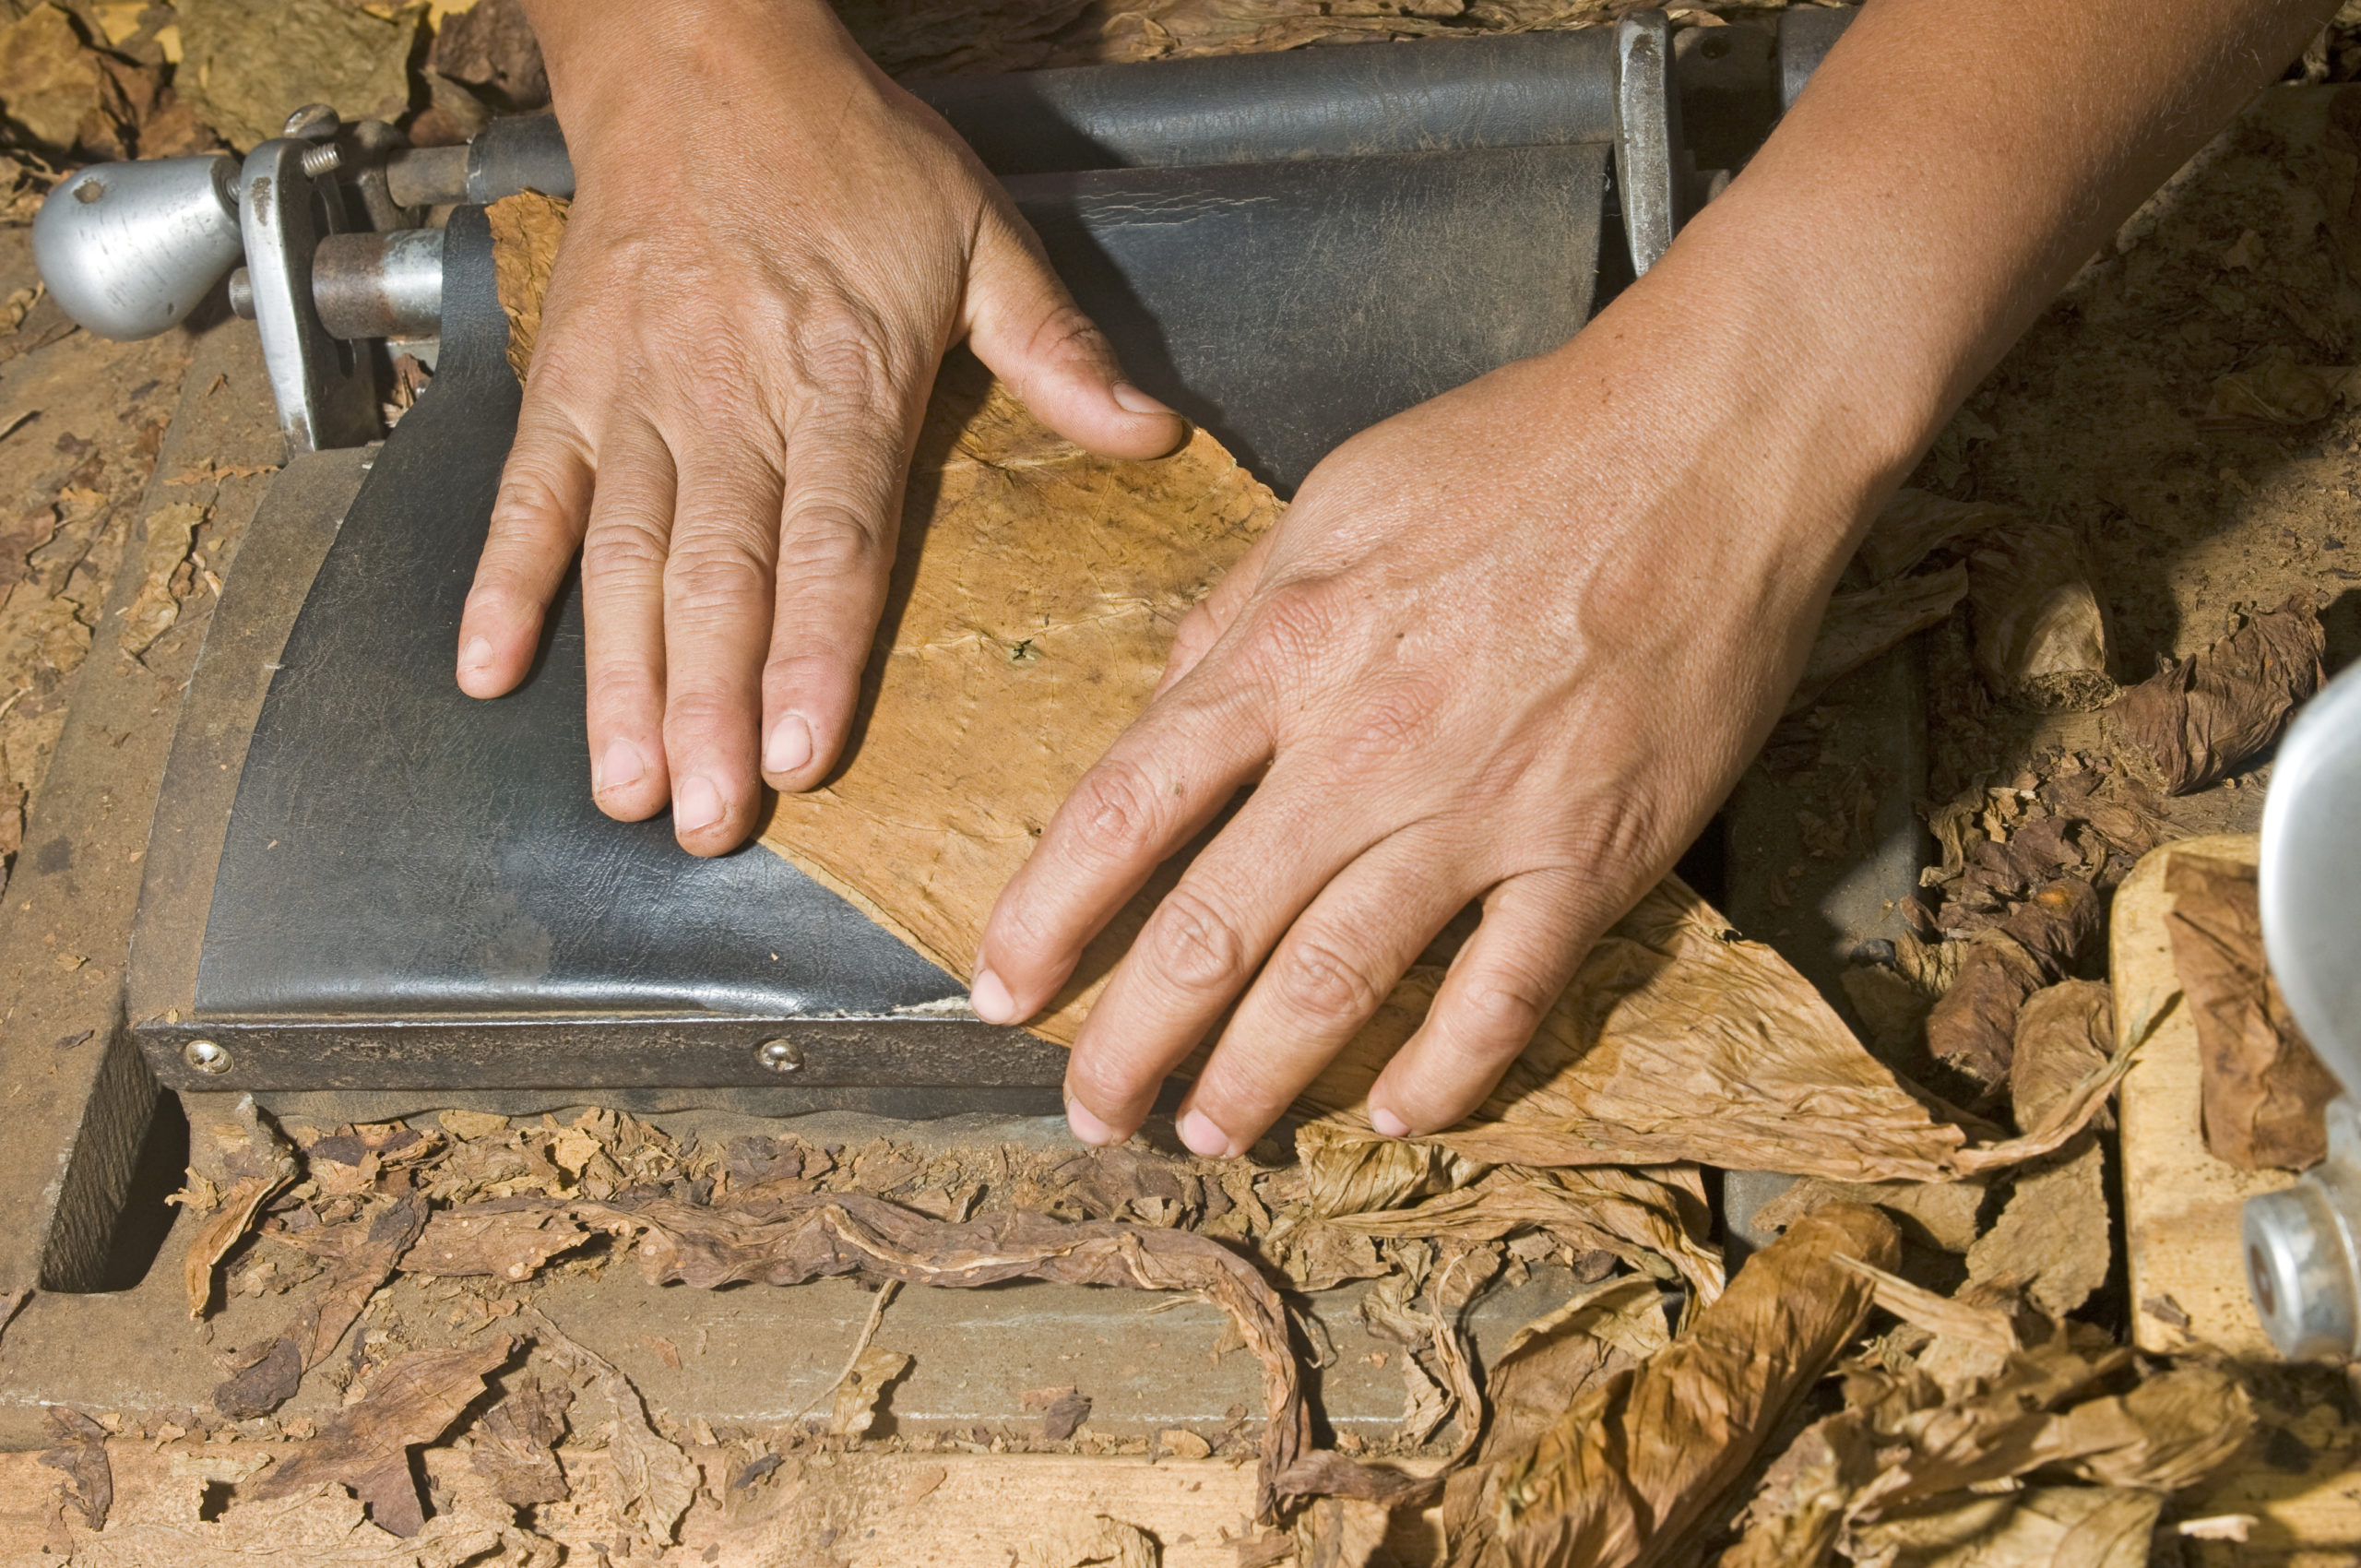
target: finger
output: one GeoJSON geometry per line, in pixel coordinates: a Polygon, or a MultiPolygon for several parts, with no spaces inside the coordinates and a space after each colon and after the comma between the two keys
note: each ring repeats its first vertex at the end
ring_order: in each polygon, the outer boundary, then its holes
{"type": "Polygon", "coordinates": [[[893,564],[912,430],[920,411],[914,398],[882,410],[853,398],[806,414],[794,429],[777,560],[775,602],[762,676],[763,776],[776,789],[790,792],[816,788],[836,766],[851,725],[893,564]]]}
{"type": "Polygon", "coordinates": [[[1242,1002],[1180,1110],[1178,1131],[1192,1151],[1213,1158],[1240,1155],[1275,1122],[1375,1014],[1427,944],[1467,900],[1470,890],[1459,878],[1446,876],[1433,847],[1404,834],[1368,853],[1333,880],[1287,932],[1242,1002]]]}
{"type": "Polygon", "coordinates": [[[600,440],[601,469],[584,540],[582,567],[588,736],[594,800],[608,815],[629,822],[645,819],[664,808],[670,792],[661,733],[665,682],[663,575],[673,515],[675,471],[671,453],[653,427],[635,418],[624,418],[600,440]]]}
{"type": "Polygon", "coordinates": [[[1242,782],[1268,762],[1273,745],[1261,698],[1243,684],[1201,680],[1153,704],[1075,786],[995,905],[982,938],[971,999],[979,1014],[992,1023],[1018,1023],[1048,1004],[1071,975],[1087,941],[1139,890],[1158,865],[1214,817],[1242,782]]]}
{"type": "Polygon", "coordinates": [[[674,521],[664,566],[662,619],[665,672],[662,732],[676,840],[693,854],[711,856],[735,849],[750,833],[762,799],[757,777],[764,659],[770,643],[784,481],[777,462],[751,446],[702,443],[682,453],[674,521]]]}
{"type": "Polygon", "coordinates": [[[1258,587],[1276,533],[1268,529],[1247,552],[1224,574],[1206,597],[1186,613],[1176,632],[1174,643],[1153,696],[1160,696],[1194,668],[1228,631],[1258,587]]]}
{"type": "Polygon", "coordinates": [[[1148,1115],[1163,1080],[1247,987],[1264,957],[1328,881],[1362,851],[1366,841],[1323,828],[1336,818],[1325,789],[1288,788],[1284,778],[1259,791],[1199,854],[1147,919],[1079,1031],[1064,1084],[1076,1134],[1095,1143],[1127,1137],[1148,1115]]]}
{"type": "Polygon", "coordinates": [[[1087,448],[1109,456],[1145,458],[1169,454],[1187,437],[1186,422],[1126,380],[1106,335],[1079,309],[1047,261],[1037,238],[1014,210],[996,204],[985,212],[970,262],[966,329],[969,347],[1050,430],[1087,448]]]}
{"type": "Polygon", "coordinates": [[[502,477],[485,543],[463,612],[458,636],[457,682],[466,694],[481,698],[496,697],[514,688],[528,672],[538,649],[543,619],[583,539],[593,488],[592,445],[552,397],[528,398],[502,477]]]}
{"type": "Polygon", "coordinates": [[[1453,962],[1421,1028],[1388,1064],[1368,1097],[1373,1126],[1393,1137],[1436,1131],[1457,1123],[1477,1107],[1528,1043],[1614,912],[1599,906],[1596,885],[1569,871],[1533,872],[1504,881],[1486,898],[1482,921],[1453,962]]]}

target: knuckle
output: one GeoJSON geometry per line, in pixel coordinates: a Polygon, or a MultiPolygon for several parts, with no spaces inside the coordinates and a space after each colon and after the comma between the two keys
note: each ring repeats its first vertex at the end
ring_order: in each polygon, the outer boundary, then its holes
{"type": "Polygon", "coordinates": [[[582,565],[586,588],[594,588],[620,581],[651,581],[662,575],[667,558],[667,539],[659,529],[644,521],[613,518],[602,519],[586,537],[582,565]]]}
{"type": "Polygon", "coordinates": [[[736,612],[768,598],[772,577],[765,564],[742,547],[724,543],[676,545],[665,560],[663,571],[667,606],[692,614],[716,611],[736,612]]]}
{"type": "Polygon", "coordinates": [[[1384,769],[1417,757],[1432,740],[1442,695],[1430,683],[1420,681],[1394,681],[1356,704],[1332,742],[1337,765],[1347,773],[1384,769]]]}
{"type": "Polygon", "coordinates": [[[825,496],[800,498],[781,535],[779,563],[782,578],[834,580],[868,575],[883,562],[885,543],[879,524],[848,499],[825,496]]]}
{"type": "Polygon", "coordinates": [[[1489,1061],[1514,1055],[1529,1042],[1555,999],[1533,977],[1497,968],[1481,968],[1468,975],[1460,990],[1456,1009],[1463,1022],[1456,1033],[1461,1049],[1489,1061]]]}
{"type": "Polygon", "coordinates": [[[1101,1115],[1120,1113],[1140,1096],[1139,1075],[1123,1060],[1108,1052],[1076,1051],[1070,1058],[1065,1075],[1067,1091],[1101,1115]]]}
{"type": "Polygon", "coordinates": [[[1268,590],[1257,610],[1254,631],[1257,648],[1266,660],[1296,668],[1333,649],[1344,633],[1349,610],[1346,594],[1330,579],[1309,579],[1278,584],[1268,590]]]}
{"type": "Polygon", "coordinates": [[[789,327],[795,387],[808,399],[825,405],[875,408],[896,379],[896,364],[889,337],[875,315],[833,290],[809,302],[789,327]]]}
{"type": "Polygon", "coordinates": [[[1248,969],[1247,944],[1236,923],[1200,893],[1184,885],[1174,889],[1157,909],[1141,940],[1157,977],[1191,992],[1223,992],[1242,983],[1248,969]]]}
{"type": "Polygon", "coordinates": [[[1104,759],[1076,788],[1071,805],[1074,842],[1087,853],[1105,860],[1125,859],[1154,840],[1162,814],[1157,805],[1158,794],[1150,780],[1133,764],[1118,758],[1104,759]]]}
{"type": "Polygon", "coordinates": [[[1291,1013],[1323,1026],[1353,1028],[1376,1011],[1388,988],[1380,984],[1365,965],[1335,947],[1314,939],[1291,944],[1275,967],[1273,980],[1280,999],[1291,1013]]]}

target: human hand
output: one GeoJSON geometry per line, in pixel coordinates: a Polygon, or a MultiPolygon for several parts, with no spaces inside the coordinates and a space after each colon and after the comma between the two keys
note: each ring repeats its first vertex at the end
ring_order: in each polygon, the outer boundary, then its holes
{"type": "Polygon", "coordinates": [[[1906,457],[1845,429],[1845,399],[1793,396],[1780,355],[1717,349],[1666,289],[1634,293],[1564,350],[1507,368],[1364,433],[1322,463],[1277,526],[1183,625],[1159,696],[1074,791],[996,906],[982,940],[973,999],[985,1018],[1014,1023],[1050,1002],[1094,933],[1246,783],[1261,781],[1150,916],[1079,1031],[1066,1079],[1070,1121],[1089,1143],[1127,1136],[1146,1117],[1163,1079],[1211,1029],[1220,1038],[1180,1108],[1181,1138],[1204,1156],[1243,1152],[1356,1033],[1443,925],[1474,900],[1483,910],[1425,1022],[1370,1091],[1371,1121],[1391,1135],[1440,1129],[1471,1111],[1525,1043],[1595,939],[1672,865],[1777,718],[1857,525],[1906,457]]]}
{"type": "Polygon", "coordinates": [[[753,830],[764,781],[785,791],[815,787],[839,759],[893,561],[904,476],[942,353],[960,338],[1059,434],[1109,456],[1155,457],[1182,439],[1180,419],[1124,383],[1106,340],[1074,305],[1001,189],[945,124],[871,65],[821,0],[695,0],[656,14],[623,3],[532,4],[579,191],[552,277],[519,424],[459,635],[458,683],[478,698],[510,691],[530,669],[547,607],[581,549],[592,792],[610,816],[637,821],[672,805],[675,836],[692,853],[724,853],[753,830]]]}

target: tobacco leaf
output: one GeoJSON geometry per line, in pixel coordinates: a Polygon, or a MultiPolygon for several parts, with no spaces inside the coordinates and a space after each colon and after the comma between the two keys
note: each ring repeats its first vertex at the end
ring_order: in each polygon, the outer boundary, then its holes
{"type": "Polygon", "coordinates": [[[2010,508],[1988,503],[1962,502],[1928,492],[1906,488],[1898,492],[1881,507],[1857,551],[1856,559],[1873,582],[1883,582],[1913,568],[1938,549],[2017,522],[2019,515],[2010,508]]]}
{"type": "MultiPolygon", "coordinates": [[[[1365,1568],[1381,1560],[1393,1510],[1384,1504],[1347,1496],[1322,1496],[1314,1500],[1297,1516],[1295,1562],[1301,1568],[1365,1568]]],[[[1389,1554],[1382,1560],[1391,1565],[1395,1560],[1389,1554]]]]}
{"type": "Polygon", "coordinates": [[[264,1204],[296,1175],[297,1166],[291,1147],[259,1114],[251,1095],[241,1096],[227,1115],[214,1117],[192,1130],[190,1180],[174,1200],[198,1211],[209,1211],[192,1237],[184,1262],[184,1278],[191,1318],[202,1319],[210,1302],[215,1272],[223,1257],[242,1240],[264,1204]]]}
{"type": "Polygon", "coordinates": [[[503,198],[485,209],[493,248],[495,292],[510,326],[505,355],[520,383],[527,380],[538,337],[549,276],[564,234],[570,201],[527,190],[503,198]]]}
{"type": "Polygon", "coordinates": [[[62,159],[86,158],[120,159],[128,156],[135,112],[113,68],[121,65],[85,44],[66,11],[52,5],[37,5],[0,29],[0,106],[8,120],[45,153],[62,159]]]}
{"type": "Polygon", "coordinates": [[[1043,1437],[1047,1442],[1059,1443],[1066,1441],[1087,1420],[1093,1401],[1075,1388],[1070,1386],[1054,1392],[1054,1396],[1045,1408],[1043,1420],[1043,1437]]]}
{"type": "Polygon", "coordinates": [[[2354,366],[2300,364],[2285,349],[2274,348],[2266,350],[2250,367],[2224,374],[2215,381],[2206,403],[2193,417],[2201,430],[2259,429],[2315,423],[2328,417],[2350,387],[2354,366]]]}
{"type": "Polygon", "coordinates": [[[1949,1338],[2010,1354],[2023,1348],[2011,1314],[1999,1307],[1961,1297],[1946,1297],[1870,1265],[1847,1258],[1845,1264],[1872,1285],[1876,1305],[1937,1338],[1949,1338]]]}
{"type": "MultiPolygon", "coordinates": [[[[2219,1368],[2195,1364],[2168,1369],[2119,1395],[2106,1391],[2131,1365],[2131,1352],[2115,1346],[2082,1350],[2062,1326],[2045,1343],[2005,1358],[1996,1374],[1942,1393],[1923,1375],[1858,1366],[1847,1375],[1847,1409],[1810,1426],[1770,1468],[1749,1510],[1744,1538],[1721,1558],[1721,1568],[1769,1568],[1772,1563],[1821,1562],[1832,1547],[1870,1561],[1879,1543],[1901,1543],[1901,1534],[1879,1531],[1879,1522],[1934,1519],[1978,1505],[1971,1487],[1990,1494],[2020,1477],[2042,1475],[2157,1494],[2201,1486],[2235,1465],[2256,1430],[2252,1403],[2235,1379],[2219,1368]]],[[[2006,1509],[1995,1509],[1978,1528],[2005,1524],[2006,1509]]]]}
{"type": "Polygon", "coordinates": [[[566,1413],[574,1400],[572,1390],[526,1384],[510,1390],[485,1412],[474,1430],[475,1443],[468,1456],[470,1468],[482,1477],[495,1496],[512,1506],[524,1507],[563,1501],[569,1495],[568,1483],[552,1450],[566,1434],[566,1413]]]}
{"type": "Polygon", "coordinates": [[[1488,1469],[1477,1505],[1465,1508],[1448,1559],[1455,1568],[1643,1564],[1672,1561],[1689,1549],[1714,1505],[1859,1328],[1871,1302],[1871,1286],[1842,1258],[1889,1266],[1899,1254],[1899,1235],[1890,1219],[1865,1206],[1831,1206],[1807,1217],[1744,1265],[1721,1300],[1699,1313],[1689,1335],[1577,1399],[1527,1446],[1479,1448],[1477,1464],[1488,1469]]]}
{"type": "Polygon", "coordinates": [[[2296,706],[2310,697],[2320,684],[2325,640],[2315,594],[2302,589],[2273,611],[2255,617],[2238,631],[2124,693],[2107,710],[2120,736],[2159,771],[2168,794],[2184,794],[2235,773],[2277,741],[2296,706]]]}
{"type": "Polygon", "coordinates": [[[429,1206],[423,1194],[412,1194],[357,1218],[295,1236],[281,1229],[262,1232],[270,1240],[299,1243],[329,1265],[325,1279],[286,1324],[279,1336],[288,1348],[272,1348],[261,1360],[217,1387],[213,1399],[223,1414],[241,1420],[267,1413],[291,1396],[302,1373],[331,1355],[375,1290],[395,1274],[398,1261],[417,1241],[428,1222],[429,1206]]]}
{"type": "Polygon", "coordinates": [[[2207,1147],[2214,1157],[2241,1169],[2306,1169],[2326,1156],[2325,1106],[2342,1088],[2309,1047],[2268,968],[2260,920],[2258,880],[2255,866],[2176,852],[2166,867],[2165,886],[2174,901],[2165,921],[2178,979],[2191,1012],[2201,1052],[2201,1118],[2207,1147]]]}
{"type": "Polygon", "coordinates": [[[1605,1251],[1639,1268],[1648,1268],[1650,1253],[1666,1260],[1705,1302],[1719,1295],[1726,1282],[1720,1252],[1704,1239],[1704,1215],[1686,1213],[1679,1192],[1641,1171],[1616,1167],[1550,1169],[1503,1167],[1482,1177],[1472,1186],[1400,1209],[1333,1217],[1328,1223],[1373,1236],[1493,1241],[1527,1229],[1548,1231],[1577,1252],[1605,1251]]]}
{"type": "Polygon", "coordinates": [[[1796,687],[1784,710],[1791,715],[1809,707],[1829,684],[1902,643],[1910,636],[1943,620],[1971,591],[1970,573],[1964,564],[1955,564],[1941,569],[1879,582],[1866,588],[1833,594],[1796,687]]]}
{"type": "Polygon", "coordinates": [[[2154,1532],[2165,1499],[2159,1493],[2135,1489],[2081,1487],[2037,1487],[1999,1496],[1964,1495],[1954,1506],[1863,1526],[1855,1538],[1869,1561],[1906,1562],[1913,1568],[2143,1568],[2150,1562],[2154,1532]]]}
{"type": "Polygon", "coordinates": [[[1753,1224],[1770,1230],[1782,1230],[1804,1215],[1829,1203],[1860,1204],[1878,1207],[1903,1222],[1904,1236],[1955,1253],[1965,1253],[1979,1234],[1978,1214],[1989,1188],[1981,1179],[1924,1182],[1842,1182],[1815,1179],[1798,1182],[1756,1210],[1753,1224]]]}
{"type": "MultiPolygon", "coordinates": [[[[2023,1294],[2050,1317],[2062,1317],[2081,1307],[2106,1280],[2112,1258],[2111,1224],[2103,1156],[2094,1134],[2085,1131],[2040,1165],[2020,1170],[1996,1223],[1967,1252],[1969,1282],[2023,1294]]],[[[2102,982],[2067,980],[2035,993],[2020,1011],[2010,1087],[2019,1125],[2037,1125],[2085,1076],[2111,1056],[2114,1038],[2111,989],[2102,982]]]]}
{"type": "Polygon", "coordinates": [[[142,561],[147,574],[132,604],[125,611],[120,640],[124,652],[134,655],[144,652],[176,624],[182,597],[174,591],[174,583],[190,554],[196,529],[207,521],[208,508],[190,503],[173,503],[150,513],[143,525],[142,561]]]}
{"type": "Polygon", "coordinates": [[[909,1354],[871,1347],[859,1354],[833,1393],[829,1431],[848,1438],[860,1438],[875,1422],[877,1407],[888,1384],[907,1372],[913,1360],[909,1354]]]}
{"type": "Polygon", "coordinates": [[[409,63],[416,46],[422,12],[413,7],[388,18],[333,0],[179,0],[175,7],[184,53],[173,78],[205,120],[241,149],[280,135],[291,108],[312,102],[329,103],[348,125],[368,119],[398,117],[409,104],[409,63]]]}
{"type": "Polygon", "coordinates": [[[424,1524],[423,1503],[410,1469],[409,1449],[438,1439],[482,1391],[489,1374],[512,1356],[516,1341],[504,1336],[479,1346],[405,1351],[386,1363],[364,1396],[324,1423],[317,1433],[253,1486],[252,1496],[262,1501],[291,1497],[327,1480],[348,1487],[367,1507],[373,1523],[398,1537],[415,1536],[424,1524]]]}
{"type": "Polygon", "coordinates": [[[582,1376],[610,1413],[605,1441],[613,1473],[613,1491],[609,1499],[612,1526],[662,1546],[672,1542],[679,1523],[693,1503],[701,1476],[698,1467],[679,1446],[654,1429],[636,1386],[611,1362],[572,1338],[537,1309],[528,1307],[519,1315],[535,1329],[537,1346],[582,1376]]]}
{"type": "Polygon", "coordinates": [[[472,89],[503,112],[513,113],[544,108],[551,100],[542,54],[519,0],[478,0],[467,9],[443,17],[425,62],[431,71],[472,89]]]}
{"type": "Polygon", "coordinates": [[[417,1241],[401,1256],[398,1267],[405,1273],[431,1277],[492,1277],[516,1282],[529,1278],[555,1255],[580,1244],[589,1233],[552,1207],[524,1200],[495,1200],[488,1204],[435,1211],[427,1221],[417,1241]]]}
{"type": "Polygon", "coordinates": [[[113,1470],[106,1448],[107,1430],[89,1417],[64,1406],[47,1406],[43,1412],[53,1444],[39,1455],[40,1465],[65,1472],[62,1501],[77,1514],[90,1531],[104,1530],[113,1502],[113,1470]]]}
{"type": "Polygon", "coordinates": [[[2068,876],[2047,883],[1996,926],[1975,932],[1960,962],[1957,979],[1930,1009],[1926,1025],[1929,1051],[1990,1095],[2006,1085],[2012,1063],[2019,1009],[2029,996],[2064,973],[2100,924],[2104,908],[2094,887],[2080,878],[2068,876]]]}
{"type": "Polygon", "coordinates": [[[972,1288],[1015,1278],[1191,1292],[1225,1310],[1264,1370],[1265,1415],[1257,1513],[1268,1515],[1275,1506],[1275,1479],[1303,1450],[1309,1429],[1283,1306],[1247,1260],[1194,1233],[1107,1221],[1068,1224],[1024,1212],[995,1214],[961,1223],[931,1219],[884,1200],[848,1193],[819,1193],[788,1197],[732,1211],[705,1208],[665,1198],[627,1205],[577,1205],[572,1212],[586,1222],[634,1241],[644,1274],[654,1283],[682,1282],[703,1289],[747,1281],[787,1285],[824,1277],[852,1274],[908,1283],[972,1288]]]}
{"type": "Polygon", "coordinates": [[[2079,529],[2068,523],[2019,518],[1982,534],[1967,560],[1972,658],[1987,688],[1999,698],[2027,695],[2078,706],[2113,694],[2107,672],[2107,627],[2103,600],[2094,586],[2097,575],[2079,529]]]}

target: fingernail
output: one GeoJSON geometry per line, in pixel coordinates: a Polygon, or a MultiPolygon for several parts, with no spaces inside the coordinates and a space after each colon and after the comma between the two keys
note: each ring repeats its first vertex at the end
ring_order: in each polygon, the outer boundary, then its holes
{"type": "Polygon", "coordinates": [[[1204,1158],[1226,1158],[1231,1153],[1231,1141],[1228,1134],[1200,1111],[1192,1109],[1180,1118],[1177,1128],[1180,1139],[1192,1151],[1204,1158]]]}
{"type": "Polygon", "coordinates": [[[1079,1141],[1096,1146],[1103,1146],[1121,1141],[1115,1130],[1093,1113],[1077,1099],[1068,1097],[1064,1102],[1071,1131],[1079,1141]]]}
{"type": "Polygon", "coordinates": [[[718,789],[710,780],[701,777],[692,777],[676,791],[673,808],[674,824],[677,832],[695,832],[719,821],[725,814],[722,798],[718,789]]]}
{"type": "Polygon", "coordinates": [[[971,986],[970,1002],[978,1016],[990,1023],[1010,1025],[1020,1022],[1022,1017],[1007,987],[992,970],[985,968],[979,971],[971,986]]]}
{"type": "Polygon", "coordinates": [[[1128,382],[1117,382],[1110,389],[1113,399],[1124,410],[1140,415],[1169,415],[1174,411],[1168,407],[1128,382]]]}
{"type": "Polygon", "coordinates": [[[492,662],[492,649],[488,638],[480,635],[469,639],[462,649],[459,658],[459,666],[462,671],[471,673],[486,670],[492,662]]]}
{"type": "Polygon", "coordinates": [[[1374,1129],[1387,1138],[1402,1138],[1409,1136],[1411,1129],[1400,1117],[1382,1108],[1372,1107],[1370,1111],[1370,1119],[1374,1129]]]}
{"type": "Polygon", "coordinates": [[[813,754],[812,729],[801,716],[790,713],[783,717],[772,731],[765,754],[765,771],[775,776],[785,776],[800,770],[809,763],[813,754]]]}
{"type": "Polygon", "coordinates": [[[611,742],[594,776],[594,793],[601,793],[611,789],[622,788],[636,782],[644,776],[645,767],[638,749],[627,741],[619,738],[611,742]]]}

